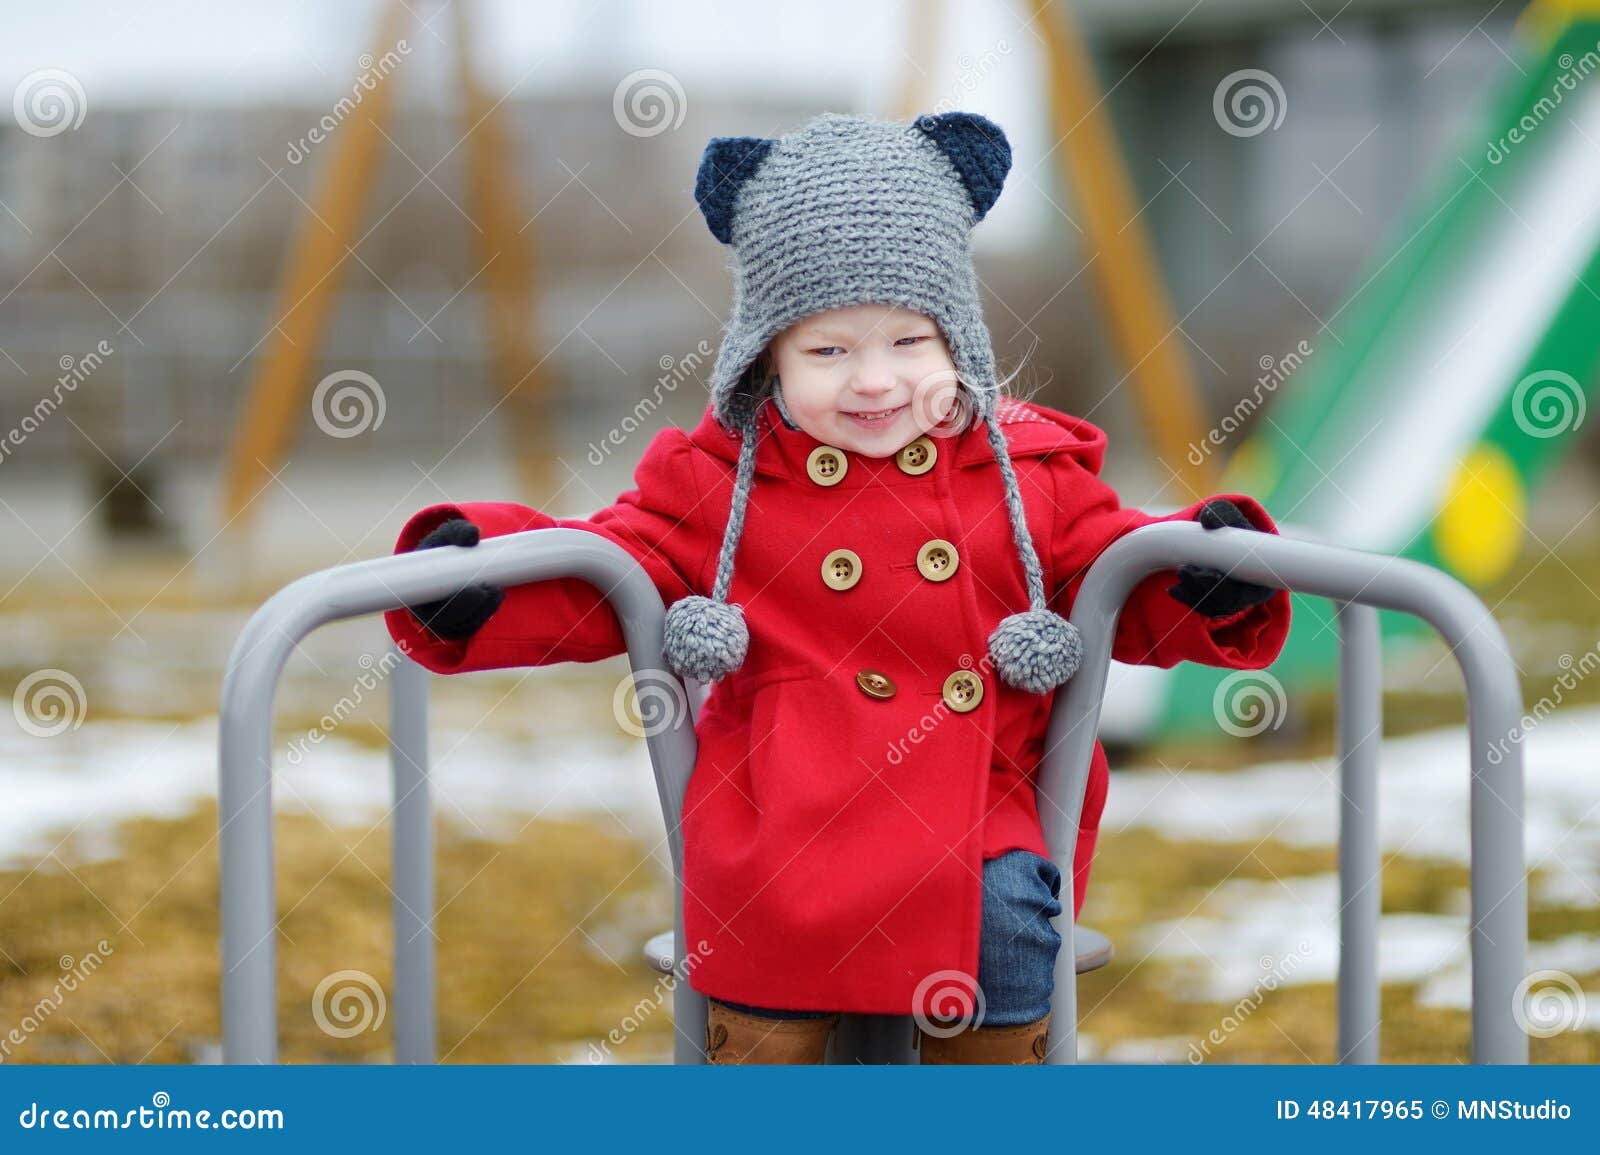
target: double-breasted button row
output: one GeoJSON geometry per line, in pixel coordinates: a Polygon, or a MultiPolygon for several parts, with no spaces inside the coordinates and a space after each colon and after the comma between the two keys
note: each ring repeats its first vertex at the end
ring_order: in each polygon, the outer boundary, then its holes
{"type": "MultiPolygon", "coordinates": [[[[960,563],[957,548],[945,539],[932,539],[919,548],[916,560],[918,571],[926,580],[942,582],[954,575],[960,563]]],[[[819,445],[809,453],[805,467],[811,482],[823,487],[836,486],[848,472],[848,456],[835,446],[819,445]]],[[[840,548],[827,553],[821,568],[822,581],[831,589],[842,592],[856,586],[862,575],[862,559],[852,550],[840,548]]],[[[968,670],[959,670],[946,677],[942,690],[943,701],[954,711],[964,713],[975,709],[983,697],[982,680],[968,670]]],[[[938,450],[934,441],[924,434],[898,451],[895,464],[906,474],[914,477],[930,471],[936,462],[938,450]]],[[[856,673],[856,684],[864,695],[886,701],[897,693],[894,681],[880,671],[865,668],[856,673]]]]}
{"type": "MultiPolygon", "coordinates": [[[[829,487],[837,484],[845,477],[848,470],[848,459],[844,451],[832,446],[819,445],[809,453],[806,464],[807,474],[811,481],[820,486],[829,487]]],[[[932,469],[937,459],[937,446],[931,438],[923,434],[896,453],[896,465],[907,475],[921,475],[932,469]]]]}
{"type": "MultiPolygon", "coordinates": [[[[919,548],[916,561],[919,573],[928,580],[941,583],[953,576],[959,565],[959,556],[955,545],[943,539],[932,539],[919,548]]],[[[829,552],[822,561],[821,572],[822,581],[831,589],[838,591],[848,590],[859,582],[863,568],[860,557],[852,550],[841,548],[829,552]]]]}
{"type": "MultiPolygon", "coordinates": [[[[984,688],[981,678],[970,670],[962,669],[949,674],[942,685],[942,699],[949,708],[958,713],[966,713],[978,707],[984,697],[984,688]]],[[[856,684],[864,694],[875,699],[886,700],[894,696],[897,688],[891,678],[880,671],[864,668],[856,673],[856,684]]]]}

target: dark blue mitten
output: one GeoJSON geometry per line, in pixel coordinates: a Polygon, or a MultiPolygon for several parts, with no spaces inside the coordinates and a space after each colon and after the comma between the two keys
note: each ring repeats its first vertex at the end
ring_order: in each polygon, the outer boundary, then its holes
{"type": "MultiPolygon", "coordinates": [[[[447,598],[414,606],[407,607],[422,625],[442,639],[453,641],[465,640],[478,631],[505,599],[505,591],[483,581],[466,587],[447,598]]],[[[454,518],[440,524],[422,538],[415,548],[419,550],[448,545],[467,547],[475,546],[480,538],[479,528],[468,519],[454,518]]]]}
{"type": "MultiPolygon", "coordinates": [[[[1213,568],[1194,565],[1184,565],[1178,568],[1179,581],[1168,589],[1168,594],[1210,619],[1227,617],[1269,600],[1276,591],[1272,588],[1234,579],[1213,568]]],[[[1229,528],[1252,529],[1256,528],[1234,503],[1226,499],[1214,499],[1203,504],[1197,519],[1205,529],[1229,528]]]]}

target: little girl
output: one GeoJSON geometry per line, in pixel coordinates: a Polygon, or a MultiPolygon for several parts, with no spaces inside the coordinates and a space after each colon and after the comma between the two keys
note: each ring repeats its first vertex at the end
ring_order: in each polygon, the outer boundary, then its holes
{"type": "MultiPolygon", "coordinates": [[[[952,113],[902,123],[824,113],[788,137],[712,139],[699,167],[694,196],[713,234],[734,251],[735,303],[709,382],[711,402],[693,431],[666,427],[644,449],[632,490],[588,519],[562,519],[513,503],[436,504],[409,519],[396,550],[475,544],[481,537],[558,526],[598,532],[635,556],[668,605],[664,658],[675,674],[714,683],[696,724],[697,756],[683,809],[684,932],[700,949],[689,981],[708,997],[707,1055],[711,1062],[819,1062],[840,1012],[946,1017],[951,996],[966,1004],[964,1030],[921,1030],[922,1062],[1040,1063],[1048,1028],[1061,878],[1043,838],[1034,788],[1054,690],[1075,672],[1082,646],[1066,615],[1089,565],[1116,538],[1160,519],[1123,506],[1099,476],[1106,437],[1089,422],[1002,395],[981,310],[969,234],[997,199],[1012,159],[1003,131],[980,115],[952,113]]],[[[576,578],[498,588],[476,583],[445,600],[387,614],[391,634],[437,673],[606,658],[624,651],[622,630],[601,591],[576,578]]],[[[1288,595],[1190,565],[1141,582],[1119,618],[1113,656],[1126,662],[1262,668],[1278,655],[1290,624],[1288,595]]],[[[1081,909],[1109,773],[1097,742],[1074,857],[1074,908],[1081,909]]],[[[1169,518],[1276,532],[1270,517],[1247,496],[1192,504],[1169,518]]]]}

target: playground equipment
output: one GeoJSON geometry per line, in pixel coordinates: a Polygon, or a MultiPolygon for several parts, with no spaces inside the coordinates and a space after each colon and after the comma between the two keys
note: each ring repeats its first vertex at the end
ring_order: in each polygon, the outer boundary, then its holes
{"type": "MultiPolygon", "coordinates": [[[[322,335],[333,318],[342,271],[365,238],[358,229],[382,168],[396,77],[381,72],[334,138],[318,192],[288,259],[273,323],[237,421],[223,480],[222,524],[236,535],[245,532],[255,512],[253,500],[288,456],[304,412],[310,372],[322,335]]],[[[537,233],[521,225],[513,146],[500,106],[485,90],[472,54],[471,0],[457,0],[452,6],[455,63],[460,95],[470,217],[487,301],[486,321],[497,373],[503,420],[511,423],[519,453],[513,458],[528,494],[544,494],[551,480],[547,382],[531,345],[537,301],[537,233]]],[[[405,37],[417,15],[404,0],[384,0],[370,58],[393,59],[395,46],[410,51],[405,37]]]]}
{"type": "Polygon", "coordinates": [[[1184,342],[1175,336],[1181,325],[1167,293],[1142,219],[1143,211],[1117,141],[1110,113],[1071,4],[1062,0],[1032,0],[1032,23],[1043,46],[1048,75],[1048,106],[1057,144],[1053,149],[1064,185],[1072,189],[1082,216],[1085,250],[1093,254],[1089,266],[1102,308],[1108,337],[1124,365],[1139,418],[1156,458],[1172,471],[1173,478],[1190,497],[1202,498],[1218,492],[1215,464],[1207,457],[1194,458],[1187,450],[1209,427],[1184,342]]]}
{"type": "MultiPolygon", "coordinates": [[[[1531,498],[1581,429],[1600,363],[1600,216],[1592,196],[1600,178],[1600,21],[1592,4],[1530,6],[1515,73],[1443,165],[1437,179],[1375,254],[1349,298],[1325,319],[1338,339],[1315,341],[1317,355],[1262,397],[1271,408],[1227,463],[1220,490],[1250,493],[1301,534],[1436,565],[1480,590],[1503,577],[1521,549],[1531,498]]],[[[1274,670],[1291,687],[1324,682],[1333,668],[1333,627],[1325,602],[1297,597],[1294,614],[1317,628],[1296,630],[1274,670]]],[[[1202,667],[1185,667],[1164,682],[1159,726],[1170,732],[1205,728],[1218,675],[1202,667]]],[[[1382,621],[1386,636],[1414,634],[1414,621],[1389,616],[1382,621]]]]}
{"type": "MultiPolygon", "coordinates": [[[[1471,868],[1472,1060],[1481,1063],[1526,1063],[1529,1040],[1513,1021],[1514,993],[1525,972],[1527,927],[1521,746],[1513,738],[1522,713],[1519,683],[1503,635],[1484,605],[1459,581],[1421,563],[1267,534],[1162,522],[1130,533],[1101,554],[1080,588],[1071,616],[1085,640],[1084,664],[1054,701],[1037,790],[1046,839],[1065,880],[1048,1063],[1077,1060],[1076,973],[1109,960],[1109,943],[1073,922],[1072,857],[1116,623],[1124,600],[1142,577],[1186,563],[1217,567],[1242,579],[1336,600],[1342,641],[1338,752],[1341,791],[1338,1052],[1341,1063],[1377,1062],[1379,1018],[1377,948],[1380,888],[1376,788],[1381,692],[1377,607],[1415,614],[1439,631],[1466,675],[1471,749],[1471,868]]],[[[633,678],[677,680],[660,665],[665,609],[647,573],[621,548],[585,530],[554,528],[494,537],[469,550],[443,547],[327,569],[298,580],[269,599],[248,622],[232,653],[223,685],[220,733],[220,807],[223,1040],[225,1062],[275,1062],[277,1051],[272,803],[272,708],[277,679],[296,644],[319,625],[440,598],[476,580],[503,586],[576,576],[603,590],[622,627],[633,678]]],[[[395,1053],[402,1062],[433,1062],[432,854],[428,797],[424,671],[406,661],[394,673],[392,748],[395,770],[395,1053]]],[[[692,720],[701,699],[697,693],[665,723],[645,731],[676,879],[682,873],[681,807],[696,751],[692,720]]],[[[845,1015],[832,1043],[831,1062],[914,1063],[910,1016],[845,1015]]],[[[674,989],[677,1063],[703,1063],[706,998],[681,980],[674,989]]],[[[681,887],[675,887],[675,932],[651,940],[646,952],[661,968],[685,977],[681,887]]]]}
{"type": "MultiPolygon", "coordinates": [[[[1157,453],[1195,498],[1216,492],[1213,461],[1190,459],[1185,449],[1206,430],[1201,402],[1182,342],[1172,338],[1177,320],[1161,280],[1136,196],[1071,5],[1057,0],[1034,0],[1031,22],[1041,33],[1049,82],[1049,112],[1062,142],[1058,167],[1081,204],[1088,245],[1101,256],[1090,270],[1106,315],[1108,337],[1127,369],[1134,400],[1157,453]]],[[[235,426],[223,475],[221,522],[235,536],[246,532],[256,513],[253,499],[271,480],[293,447],[322,334],[333,319],[341,277],[365,238],[361,226],[392,140],[396,84],[404,81],[383,71],[376,83],[365,84],[328,149],[319,183],[287,258],[271,324],[235,426]]],[[[540,304],[537,231],[521,225],[514,148],[501,103],[487,93],[472,51],[472,3],[458,0],[450,5],[463,136],[439,163],[461,148],[465,158],[471,227],[481,276],[503,420],[511,422],[522,488],[536,499],[550,488],[550,376],[531,345],[540,304]]],[[[930,100],[939,68],[936,46],[950,7],[941,0],[920,0],[915,18],[905,21],[904,69],[893,115],[904,118],[947,109],[930,100]]],[[[393,46],[440,36],[406,0],[382,0],[369,58],[393,58],[393,46]]]]}

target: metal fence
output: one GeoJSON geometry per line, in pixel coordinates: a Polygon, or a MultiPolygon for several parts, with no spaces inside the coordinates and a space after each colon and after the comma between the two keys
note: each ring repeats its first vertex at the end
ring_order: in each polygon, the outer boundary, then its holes
{"type": "MultiPolygon", "coordinates": [[[[1512,737],[1521,719],[1520,686],[1503,635],[1482,602],[1452,577],[1418,563],[1269,534],[1165,522],[1130,533],[1106,550],[1084,578],[1070,617],[1085,639],[1084,663],[1053,704],[1037,792],[1045,836],[1065,881],[1048,1063],[1077,1060],[1077,957],[1071,888],[1073,853],[1116,624],[1126,597],[1144,576],[1185,563],[1212,566],[1261,584],[1335,599],[1341,640],[1338,751],[1341,796],[1338,1056],[1341,1062],[1377,1062],[1379,1036],[1377,945],[1380,889],[1376,798],[1381,714],[1381,675],[1377,607],[1415,614],[1435,626],[1466,675],[1471,747],[1471,868],[1472,1057],[1475,1062],[1526,1063],[1528,1043],[1512,1015],[1516,989],[1524,975],[1527,934],[1521,748],[1512,737]]],[[[276,1062],[277,1046],[271,767],[273,702],[279,674],[296,644],[319,625],[440,598],[476,580],[504,586],[559,577],[580,577],[603,591],[621,624],[635,680],[661,678],[664,607],[647,575],[624,550],[583,529],[544,529],[486,539],[472,549],[434,549],[328,569],[293,582],[258,609],[236,643],[223,684],[220,733],[220,805],[223,1039],[226,1062],[276,1062]]],[[[433,855],[427,761],[426,672],[407,659],[392,674],[394,965],[394,1040],[398,1062],[434,1060],[433,855]]],[[[696,752],[693,724],[706,693],[696,684],[688,695],[690,710],[645,733],[676,879],[682,876],[681,806],[696,752]]],[[[833,1043],[833,1062],[914,1062],[910,1016],[845,1015],[833,1043]]],[[[706,1003],[685,980],[681,886],[674,886],[675,1061],[702,1063],[706,1003]]]]}

